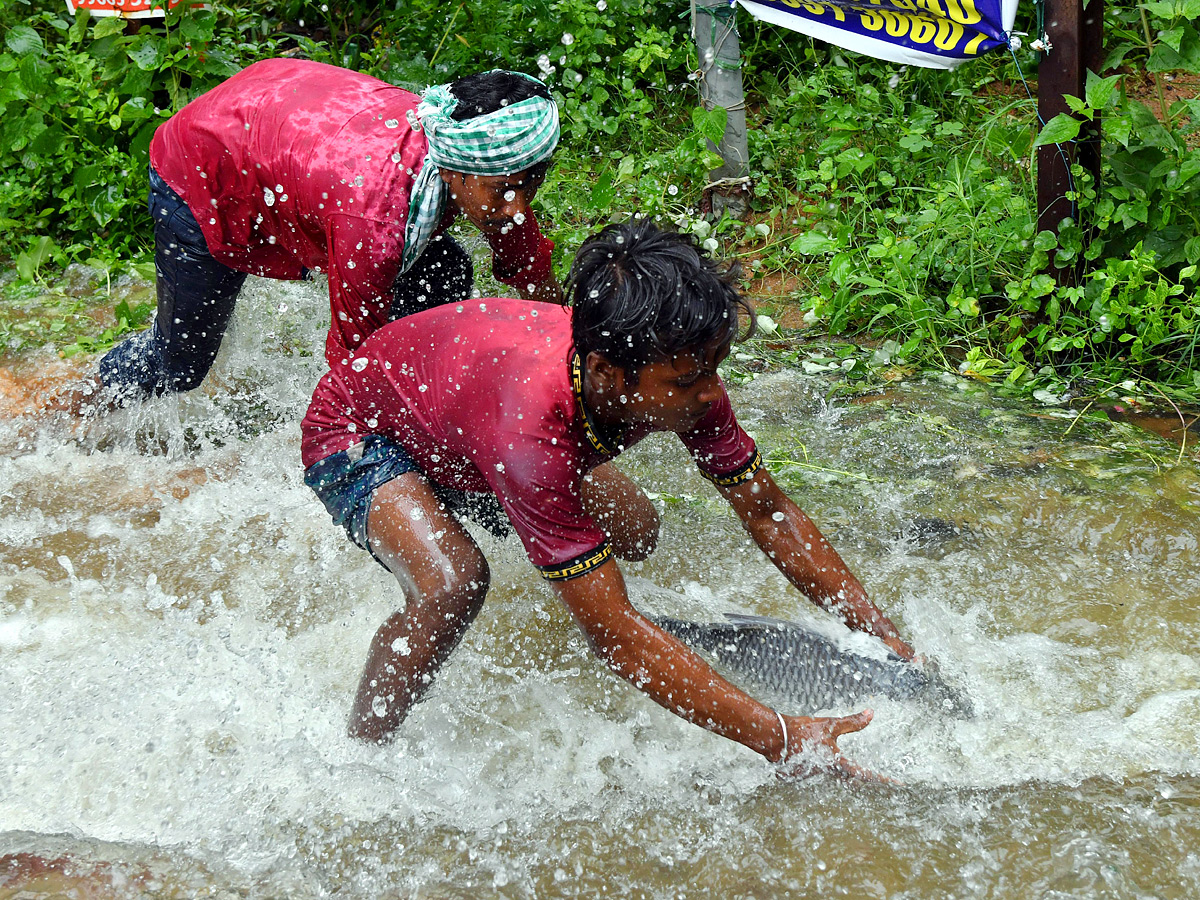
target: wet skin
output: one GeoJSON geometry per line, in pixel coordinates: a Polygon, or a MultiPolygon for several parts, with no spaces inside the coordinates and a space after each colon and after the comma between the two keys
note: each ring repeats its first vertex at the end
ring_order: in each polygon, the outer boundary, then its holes
{"type": "MultiPolygon", "coordinates": [[[[373,497],[368,529],[372,546],[406,588],[406,607],[388,619],[377,632],[362,677],[348,729],[353,737],[385,741],[424,692],[481,607],[489,585],[486,560],[467,532],[443,511],[424,476],[410,472],[378,488],[373,497]]],[[[619,566],[612,558],[588,574],[554,585],[593,648],[612,670],[669,710],[694,723],[743,744],[783,766],[783,774],[807,773],[819,767],[845,776],[876,777],[844,758],[837,745],[838,737],[864,729],[874,715],[869,709],[848,717],[781,716],[724,679],[696,652],[646,619],[631,605],[619,566]]],[[[756,542],[796,587],[856,628],[877,635],[907,659],[913,654],[809,518],[784,495],[764,468],[751,481],[719,489],[756,542]]],[[[717,366],[730,350],[727,342],[690,350],[642,367],[635,379],[594,352],[585,361],[584,399],[599,422],[615,428],[642,422],[663,430],[686,431],[694,428],[721,395],[717,366]]],[[[657,520],[642,524],[637,506],[617,505],[621,515],[612,518],[613,546],[635,546],[647,556],[657,535],[657,520]]],[[[617,478],[601,477],[602,491],[583,483],[585,506],[592,515],[634,486],[613,470],[617,478]]]]}
{"type": "MultiPolygon", "coordinates": [[[[531,202],[545,180],[545,175],[532,175],[525,173],[491,176],[471,175],[442,168],[440,175],[449,188],[451,200],[460,214],[486,235],[502,234],[516,223],[526,221],[531,215],[531,202]]],[[[541,284],[515,285],[523,299],[563,304],[565,299],[556,277],[551,276],[541,284]]]]}
{"type": "Polygon", "coordinates": [[[610,427],[644,424],[656,429],[679,433],[690,431],[706,416],[723,391],[716,368],[730,353],[729,342],[693,351],[679,353],[668,359],[647,363],[633,379],[621,368],[613,365],[598,353],[592,352],[586,362],[588,376],[585,380],[585,402],[601,424],[610,427]]]}

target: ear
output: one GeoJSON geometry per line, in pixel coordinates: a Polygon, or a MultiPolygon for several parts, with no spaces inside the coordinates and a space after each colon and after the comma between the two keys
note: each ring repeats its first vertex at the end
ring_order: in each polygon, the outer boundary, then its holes
{"type": "Polygon", "coordinates": [[[607,397],[619,396],[624,390],[625,380],[624,368],[618,367],[597,351],[591,351],[584,362],[584,375],[586,380],[597,394],[607,397]]]}
{"type": "Polygon", "coordinates": [[[465,180],[465,176],[452,170],[444,168],[439,168],[439,173],[440,177],[446,185],[452,188],[454,187],[454,177],[457,175],[460,182],[465,180]]]}

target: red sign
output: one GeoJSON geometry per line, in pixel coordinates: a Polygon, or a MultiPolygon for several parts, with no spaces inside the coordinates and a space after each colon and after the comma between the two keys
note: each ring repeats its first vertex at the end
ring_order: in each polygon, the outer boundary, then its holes
{"type": "Polygon", "coordinates": [[[73,16],[77,9],[87,10],[94,16],[119,16],[127,18],[164,17],[166,8],[173,8],[185,0],[65,0],[68,10],[73,16]]]}

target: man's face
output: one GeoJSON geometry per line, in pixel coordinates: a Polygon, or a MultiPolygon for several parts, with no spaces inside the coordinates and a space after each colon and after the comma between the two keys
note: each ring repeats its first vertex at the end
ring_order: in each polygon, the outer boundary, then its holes
{"type": "Polygon", "coordinates": [[[706,416],[720,396],[722,389],[717,373],[718,364],[730,353],[730,343],[726,341],[689,351],[680,352],[669,359],[648,363],[640,369],[636,385],[631,385],[621,376],[622,395],[618,399],[623,419],[629,423],[645,423],[658,430],[667,430],[679,433],[690,431],[706,416]]]}
{"type": "Polygon", "coordinates": [[[441,173],[450,190],[450,196],[460,212],[481,231],[487,234],[505,233],[515,225],[523,224],[530,214],[530,203],[544,180],[544,175],[534,176],[524,173],[509,175],[487,176],[470,175],[443,169],[441,173]]]}

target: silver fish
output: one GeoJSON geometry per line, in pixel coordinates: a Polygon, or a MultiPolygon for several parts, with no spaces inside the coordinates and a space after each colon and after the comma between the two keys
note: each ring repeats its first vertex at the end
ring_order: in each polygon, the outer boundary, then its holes
{"type": "Polygon", "coordinates": [[[727,622],[706,624],[661,617],[652,618],[658,626],[693,648],[710,654],[718,665],[796,705],[798,711],[808,713],[853,704],[871,697],[884,697],[895,700],[918,700],[964,719],[975,716],[970,699],[944,682],[931,662],[922,668],[889,652],[880,659],[839,647],[834,640],[813,628],[786,620],[739,614],[726,614],[727,622]]]}

